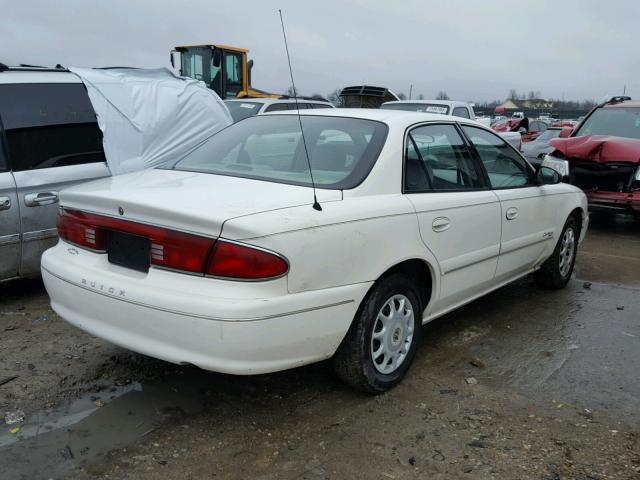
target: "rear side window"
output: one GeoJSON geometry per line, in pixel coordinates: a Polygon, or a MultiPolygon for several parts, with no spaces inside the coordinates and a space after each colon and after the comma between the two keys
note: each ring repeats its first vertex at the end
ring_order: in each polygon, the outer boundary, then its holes
{"type": "Polygon", "coordinates": [[[332,106],[328,104],[314,103],[309,105],[311,106],[311,107],[316,109],[331,108],[332,108],[332,106]]]}
{"type": "Polygon", "coordinates": [[[228,109],[235,123],[246,118],[256,115],[259,111],[262,105],[261,103],[253,102],[246,102],[228,101],[224,102],[228,109]]]}
{"type": "Polygon", "coordinates": [[[450,191],[483,188],[482,176],[457,129],[452,125],[429,125],[413,129],[408,135],[405,159],[405,175],[404,184],[405,192],[450,191]]]}
{"type": "Polygon", "coordinates": [[[467,108],[465,107],[455,107],[453,110],[453,116],[455,116],[470,119],[470,116],[467,108]]]}
{"type": "Polygon", "coordinates": [[[463,130],[477,151],[488,175],[492,188],[511,188],[532,185],[531,171],[520,155],[506,142],[496,135],[483,129],[469,126],[462,126],[463,130]]]}
{"type": "Polygon", "coordinates": [[[0,112],[6,135],[9,157],[12,169],[18,171],[74,165],[105,161],[102,140],[102,134],[97,124],[96,117],[83,84],[64,84],[0,84],[0,112]]]}
{"type": "Polygon", "coordinates": [[[273,104],[268,106],[265,110],[265,112],[283,111],[288,110],[290,109],[288,103],[275,103],[273,104]]]}

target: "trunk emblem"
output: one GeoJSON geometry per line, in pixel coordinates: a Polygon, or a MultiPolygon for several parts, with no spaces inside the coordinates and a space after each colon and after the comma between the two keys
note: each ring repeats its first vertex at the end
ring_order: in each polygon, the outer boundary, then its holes
{"type": "Polygon", "coordinates": [[[120,205],[118,208],[118,212],[120,215],[124,215],[124,210],[120,205]]]}

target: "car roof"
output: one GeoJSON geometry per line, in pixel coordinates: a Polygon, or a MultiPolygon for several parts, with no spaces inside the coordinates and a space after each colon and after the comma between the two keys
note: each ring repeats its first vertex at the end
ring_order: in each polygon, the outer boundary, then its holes
{"type": "MultiPolygon", "coordinates": [[[[223,102],[242,103],[259,103],[263,104],[284,103],[294,103],[297,101],[293,98],[243,98],[239,99],[227,99],[223,102]]],[[[297,103],[310,103],[327,104],[331,104],[329,101],[316,99],[312,99],[298,98],[297,103]]]]}
{"type": "Polygon", "coordinates": [[[392,101],[384,102],[383,105],[390,104],[420,104],[443,105],[450,106],[455,104],[460,105],[470,106],[469,102],[454,100],[400,100],[396,101],[392,101]]]}
{"type": "MultiPolygon", "coordinates": [[[[338,108],[334,109],[299,110],[301,116],[330,116],[350,118],[355,118],[379,121],[391,125],[402,127],[424,122],[455,122],[478,126],[488,129],[486,126],[478,122],[465,118],[447,115],[398,110],[369,109],[361,108],[338,108]]],[[[291,111],[280,111],[276,112],[270,112],[262,116],[279,115],[292,115],[291,111]]]]}
{"type": "Polygon", "coordinates": [[[0,69],[0,84],[42,83],[82,83],[80,78],[66,69],[60,69],[41,67],[22,67],[10,67],[0,69]]]}
{"type": "Polygon", "coordinates": [[[617,102],[607,103],[601,106],[604,108],[615,108],[636,107],[640,107],[640,101],[635,100],[625,100],[627,101],[617,102]]]}

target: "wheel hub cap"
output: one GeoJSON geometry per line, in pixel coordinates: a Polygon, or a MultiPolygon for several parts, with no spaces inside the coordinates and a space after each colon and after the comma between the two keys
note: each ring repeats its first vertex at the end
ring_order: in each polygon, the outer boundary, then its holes
{"type": "Polygon", "coordinates": [[[413,341],[414,325],[415,321],[413,307],[409,299],[403,295],[394,295],[386,301],[379,311],[375,321],[371,341],[371,354],[374,366],[380,373],[388,374],[393,372],[404,362],[413,341]]]}
{"type": "Polygon", "coordinates": [[[561,246],[559,256],[559,270],[562,277],[566,277],[569,273],[572,264],[575,251],[575,233],[572,228],[568,228],[564,233],[561,242],[561,246]]]}

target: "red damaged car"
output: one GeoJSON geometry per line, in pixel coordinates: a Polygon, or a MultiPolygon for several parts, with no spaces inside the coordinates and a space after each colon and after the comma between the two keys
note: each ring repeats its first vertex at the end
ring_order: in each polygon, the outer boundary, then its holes
{"type": "Polygon", "coordinates": [[[548,129],[548,124],[541,120],[530,120],[526,117],[522,118],[514,118],[502,120],[495,123],[490,127],[497,132],[520,132],[522,136],[522,142],[527,142],[535,140],[539,136],[548,129]]]}
{"type": "Polygon", "coordinates": [[[543,165],[552,167],[569,178],[569,182],[583,189],[587,195],[590,210],[617,213],[629,213],[640,215],[640,101],[632,101],[630,97],[614,97],[608,101],[595,107],[572,132],[569,127],[560,134],[561,138],[549,141],[556,150],[544,158],[543,165]]]}

